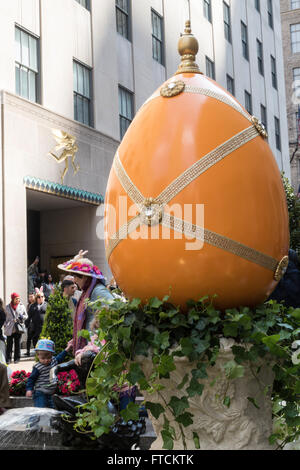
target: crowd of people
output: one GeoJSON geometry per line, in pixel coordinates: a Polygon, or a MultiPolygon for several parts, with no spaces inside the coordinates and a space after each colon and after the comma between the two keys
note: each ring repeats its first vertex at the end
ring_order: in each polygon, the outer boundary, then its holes
{"type": "MultiPolygon", "coordinates": [[[[55,287],[53,283],[51,274],[39,273],[38,269],[39,257],[28,267],[28,303],[26,308],[21,302],[20,296],[16,293],[11,294],[10,303],[4,307],[3,302],[0,298],[0,355],[0,374],[2,374],[3,363],[9,364],[12,359],[17,363],[20,359],[20,343],[23,332],[27,329],[26,355],[30,356],[32,346],[38,358],[38,362],[34,367],[28,383],[27,396],[32,396],[36,407],[51,406],[43,395],[41,384],[45,384],[45,374],[49,378],[49,371],[54,364],[60,361],[61,357],[54,356],[55,352],[55,345],[49,340],[39,339],[42,329],[47,308],[47,302],[55,287]]],[[[110,291],[117,287],[113,282],[107,288],[105,278],[97,266],[90,260],[84,257],[86,253],[81,250],[77,256],[58,267],[64,272],[59,283],[61,294],[67,298],[73,321],[73,338],[66,346],[66,352],[72,349],[76,361],[79,365],[82,355],[86,349],[92,346],[82,337],[78,337],[78,332],[84,328],[91,332],[94,318],[93,308],[86,303],[87,298],[92,302],[100,298],[105,301],[114,299],[110,291]]]]}

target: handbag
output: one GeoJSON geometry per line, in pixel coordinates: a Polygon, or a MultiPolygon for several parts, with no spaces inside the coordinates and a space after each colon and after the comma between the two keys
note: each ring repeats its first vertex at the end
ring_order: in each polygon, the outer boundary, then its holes
{"type": "Polygon", "coordinates": [[[25,333],[25,326],[22,324],[18,322],[16,322],[15,325],[17,333],[21,334],[25,333]]]}

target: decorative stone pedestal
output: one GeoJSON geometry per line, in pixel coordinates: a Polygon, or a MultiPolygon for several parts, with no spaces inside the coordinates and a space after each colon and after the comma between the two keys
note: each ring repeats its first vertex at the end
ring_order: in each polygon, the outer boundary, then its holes
{"type": "MultiPolygon", "coordinates": [[[[193,438],[193,433],[198,433],[200,444],[200,450],[274,450],[275,446],[270,446],[268,439],[272,432],[272,413],[270,395],[274,377],[271,367],[263,364],[256,364],[255,370],[260,365],[262,366],[256,378],[249,367],[245,366],[245,372],[243,377],[231,380],[226,379],[223,365],[234,358],[231,349],[234,343],[232,340],[223,339],[219,355],[215,365],[207,369],[208,378],[199,380],[205,386],[202,395],[196,395],[189,399],[190,407],[187,411],[194,415],[193,424],[184,429],[187,450],[195,450],[195,444],[193,438]],[[230,406],[223,405],[223,401],[225,396],[230,398],[230,406]],[[258,408],[247,398],[254,398],[258,408]],[[266,395],[266,387],[269,387],[266,395]]],[[[170,379],[162,379],[161,382],[166,388],[158,393],[149,395],[143,391],[144,398],[149,401],[159,403],[165,408],[165,402],[169,402],[171,397],[175,396],[179,398],[183,396],[182,390],[176,389],[186,374],[196,368],[196,364],[190,363],[187,357],[176,359],[176,370],[170,373],[170,379]]],[[[150,450],[161,450],[163,446],[163,441],[161,437],[161,431],[163,427],[163,414],[157,420],[151,415],[151,420],[155,431],[158,437],[153,443],[150,450]]],[[[177,439],[174,443],[174,450],[184,450],[180,429],[171,412],[167,409],[166,414],[167,418],[176,431],[177,439]]],[[[141,364],[145,375],[149,378],[152,368],[151,358],[142,357],[141,364]]]]}

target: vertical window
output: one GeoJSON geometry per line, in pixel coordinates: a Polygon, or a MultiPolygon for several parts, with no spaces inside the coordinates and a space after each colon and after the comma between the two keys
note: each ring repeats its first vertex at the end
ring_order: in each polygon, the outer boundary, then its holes
{"type": "Polygon", "coordinates": [[[153,10],[151,10],[152,26],[152,58],[161,64],[164,65],[163,42],[163,19],[158,13],[153,10]]]}
{"type": "Polygon", "coordinates": [[[211,4],[211,0],[203,0],[203,13],[205,18],[210,22],[212,22],[212,13],[211,4]]]}
{"type": "Polygon", "coordinates": [[[248,112],[248,113],[252,115],[252,98],[251,94],[247,91],[245,89],[245,107],[248,112]]]}
{"type": "Polygon", "coordinates": [[[211,78],[215,80],[215,65],[213,61],[211,61],[207,56],[206,58],[206,75],[211,78]]]}
{"type": "Polygon", "coordinates": [[[127,90],[120,86],[119,87],[119,111],[120,133],[120,139],[121,141],[126,132],[133,118],[133,94],[127,90]]]}
{"type": "Polygon", "coordinates": [[[298,23],[299,24],[294,24],[290,26],[291,36],[291,43],[292,53],[299,53],[300,51],[300,24],[298,23]]]}
{"type": "Polygon", "coordinates": [[[255,0],[255,7],[258,12],[260,12],[260,0],[255,0]]]}
{"type": "Polygon", "coordinates": [[[273,6],[272,1],[274,0],[268,0],[267,2],[267,6],[268,22],[269,26],[273,29],[273,6]]]}
{"type": "Polygon", "coordinates": [[[90,10],[90,0],[76,0],[78,3],[88,10],[90,10]]]}
{"type": "Polygon", "coordinates": [[[225,2],[223,2],[223,6],[224,24],[224,31],[225,37],[227,40],[227,41],[231,43],[232,42],[231,25],[231,21],[230,6],[225,2]]]}
{"type": "Polygon", "coordinates": [[[124,37],[129,40],[131,40],[130,33],[129,11],[129,0],[116,0],[116,24],[117,32],[124,37]]]}
{"type": "Polygon", "coordinates": [[[291,8],[292,10],[297,9],[299,9],[300,7],[300,0],[291,0],[291,8]]]}
{"type": "Polygon", "coordinates": [[[248,37],[248,32],[247,27],[241,20],[241,31],[242,49],[243,57],[247,60],[249,60],[249,56],[248,37]]]}
{"type": "Polygon", "coordinates": [[[89,126],[93,125],[92,124],[91,93],[91,70],[87,67],[75,61],[73,63],[73,83],[74,105],[74,118],[75,120],[89,126]]]}
{"type": "Polygon", "coordinates": [[[277,88],[277,71],[276,64],[276,60],[271,54],[271,71],[272,81],[272,85],[276,90],[277,88]]]}
{"type": "Polygon", "coordinates": [[[38,102],[38,82],[39,78],[38,59],[38,39],[19,28],[15,26],[15,72],[16,94],[34,102],[38,102]]]}
{"type": "Polygon", "coordinates": [[[280,126],[280,122],[278,118],[276,117],[274,117],[275,128],[275,132],[276,146],[277,150],[281,151],[281,137],[280,126]]]}
{"type": "Polygon", "coordinates": [[[261,41],[257,39],[257,52],[258,68],[259,72],[263,77],[264,73],[264,69],[263,54],[263,47],[261,41]]]}
{"type": "Polygon", "coordinates": [[[231,76],[227,74],[226,76],[227,82],[227,90],[233,95],[235,95],[235,87],[234,80],[231,76]]]}
{"type": "Polygon", "coordinates": [[[261,104],[261,122],[264,126],[267,131],[267,111],[265,106],[261,104]]]}
{"type": "MultiPolygon", "coordinates": [[[[295,91],[295,95],[298,102],[299,102],[300,98],[300,68],[298,67],[293,69],[293,87],[295,91]]],[[[298,113],[297,114],[298,116],[298,113]]]]}

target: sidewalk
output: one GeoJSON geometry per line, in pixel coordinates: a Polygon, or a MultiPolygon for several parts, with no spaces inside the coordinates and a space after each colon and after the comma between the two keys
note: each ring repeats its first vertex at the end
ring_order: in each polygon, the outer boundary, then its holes
{"type": "Polygon", "coordinates": [[[31,356],[29,357],[26,356],[26,349],[21,349],[21,358],[19,362],[17,363],[11,362],[8,366],[8,367],[12,373],[13,372],[19,370],[24,370],[27,372],[31,372],[32,368],[36,361],[35,360],[35,352],[31,350],[31,356]]]}

